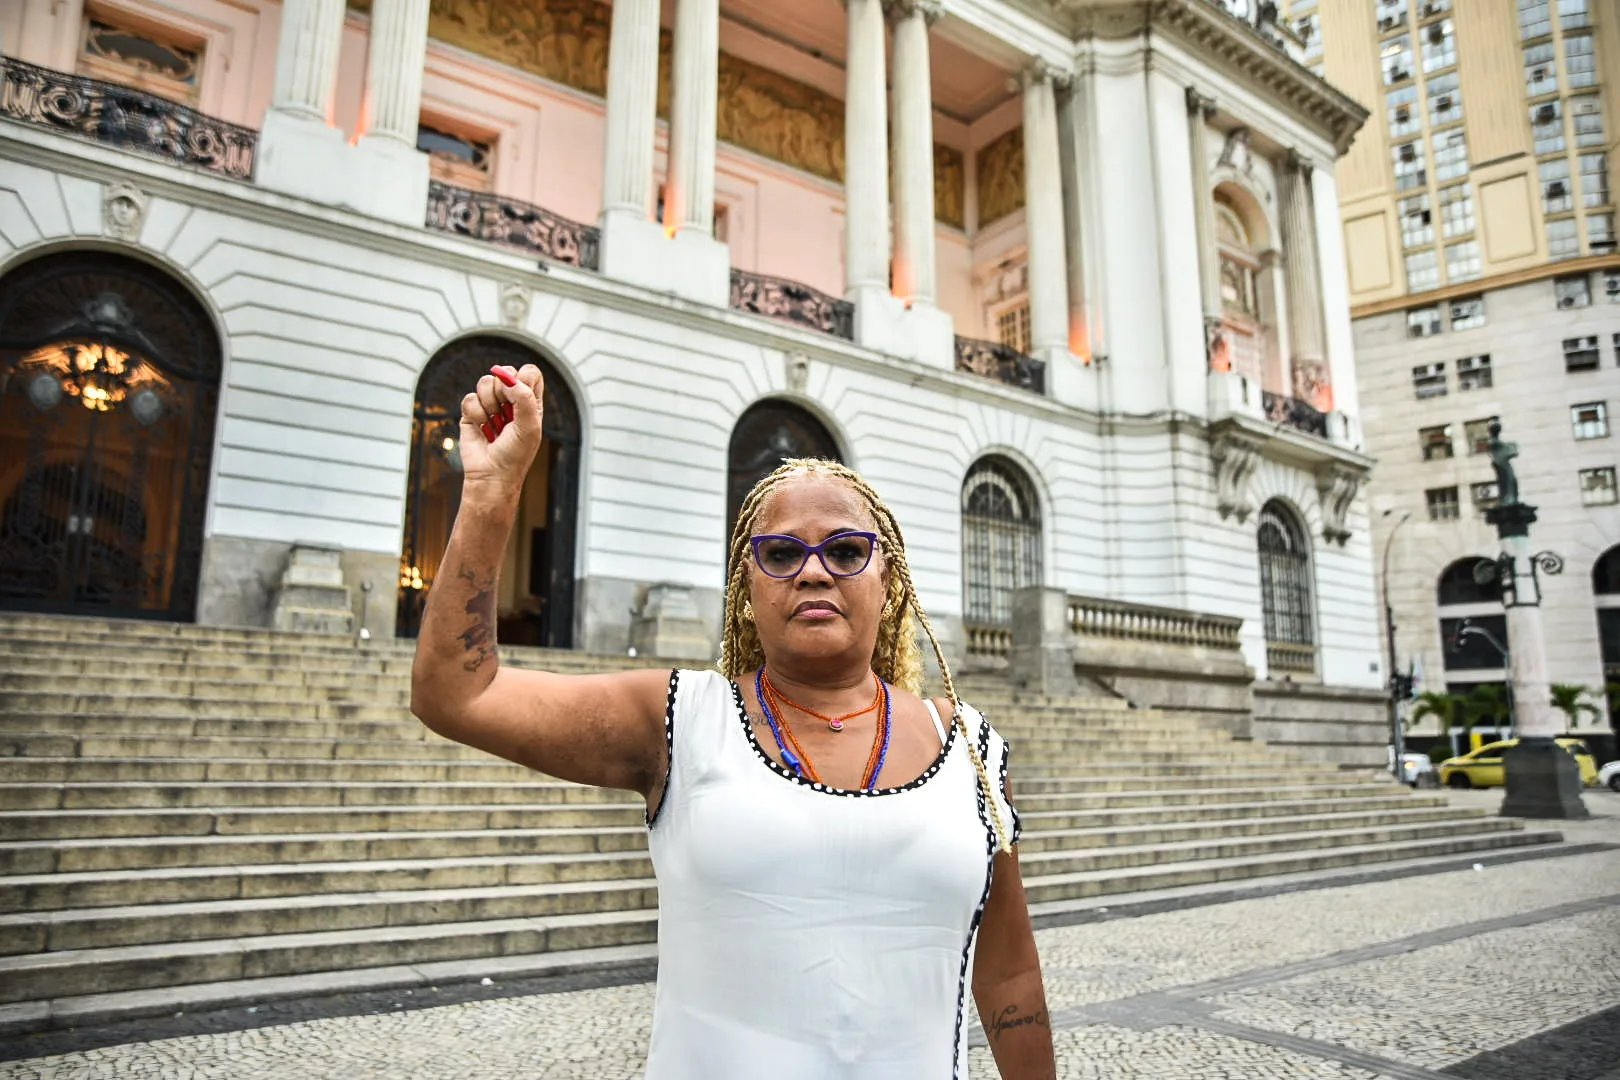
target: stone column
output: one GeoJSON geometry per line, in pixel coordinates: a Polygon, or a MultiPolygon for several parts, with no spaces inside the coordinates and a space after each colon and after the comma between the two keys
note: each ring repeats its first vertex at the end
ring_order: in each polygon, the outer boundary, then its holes
{"type": "Polygon", "coordinates": [[[325,124],[332,96],[345,11],[345,0],[287,0],[283,3],[271,110],[307,118],[325,124]]]}
{"type": "Polygon", "coordinates": [[[660,6],[658,0],[618,0],[613,4],[606,99],[606,109],[602,223],[620,215],[648,222],[653,202],[653,152],[655,143],[660,6]]]}
{"type": "Polygon", "coordinates": [[[859,303],[861,292],[889,293],[890,236],[888,190],[887,122],[885,101],[884,24],[880,0],[845,0],[847,23],[845,124],[846,128],[845,195],[845,267],[846,295],[859,303]]]}
{"type": "Polygon", "coordinates": [[[1215,100],[1189,87],[1186,92],[1190,138],[1191,167],[1195,202],[1195,220],[1206,349],[1206,360],[1212,359],[1213,348],[1221,321],[1222,309],[1212,190],[1207,141],[1208,125],[1216,110],[1215,100]]]}
{"type": "Polygon", "coordinates": [[[1023,103],[1026,198],[1026,238],[1028,266],[1031,346],[1036,355],[1051,364],[1067,357],[1069,289],[1066,265],[1064,213],[1055,91],[1060,75],[1044,62],[1036,61],[1025,70],[1023,103]]]}
{"type": "Polygon", "coordinates": [[[1315,216],[1311,199],[1311,165],[1291,150],[1283,162],[1282,202],[1284,261],[1291,346],[1291,395],[1326,412],[1332,409],[1332,391],[1325,358],[1324,329],[1315,228],[1315,216]]]}
{"type": "Polygon", "coordinates": [[[677,0],[673,47],[668,170],[665,193],[665,230],[672,235],[689,231],[712,237],[715,184],[719,11],[718,0],[677,0]]]}
{"type": "Polygon", "coordinates": [[[404,144],[414,152],[417,142],[428,27],[428,0],[373,0],[368,59],[364,135],[366,139],[385,138],[404,144]]]}
{"type": "Polygon", "coordinates": [[[895,243],[893,292],[901,299],[932,304],[936,301],[935,217],[932,115],[928,29],[943,13],[940,0],[899,0],[894,4],[893,51],[893,122],[895,243]]]}

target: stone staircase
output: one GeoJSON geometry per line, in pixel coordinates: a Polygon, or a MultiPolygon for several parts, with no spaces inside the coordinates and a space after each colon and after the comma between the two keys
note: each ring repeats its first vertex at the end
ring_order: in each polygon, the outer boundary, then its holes
{"type": "MultiPolygon", "coordinates": [[[[630,794],[558,782],[433,736],[406,712],[412,645],[151,623],[0,614],[0,1034],[287,996],[564,971],[649,960],[654,950],[656,899],[640,802],[630,794]]],[[[965,689],[1015,745],[1014,786],[1026,827],[1020,853],[1031,905],[1040,914],[1114,895],[1557,840],[1370,776],[1346,774],[1113,700],[1054,701],[1016,695],[992,679],[965,689]]],[[[502,662],[571,673],[647,665],[627,658],[507,649],[502,662]]]]}

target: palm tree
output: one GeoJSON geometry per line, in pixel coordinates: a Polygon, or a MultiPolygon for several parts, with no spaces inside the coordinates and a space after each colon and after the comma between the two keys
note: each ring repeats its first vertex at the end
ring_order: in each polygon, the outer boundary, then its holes
{"type": "Polygon", "coordinates": [[[1510,705],[1504,685],[1487,683],[1475,685],[1464,699],[1465,728],[1470,729],[1477,724],[1489,722],[1496,726],[1505,726],[1511,715],[1510,705]]]}
{"type": "Polygon", "coordinates": [[[1460,725],[1466,727],[1472,726],[1472,721],[1465,718],[1464,707],[1465,699],[1459,695],[1434,691],[1426,691],[1416,696],[1410,716],[1411,723],[1415,724],[1430,716],[1439,720],[1443,734],[1449,732],[1452,727],[1460,725]]]}
{"type": "Polygon", "coordinates": [[[1580,718],[1584,714],[1597,718],[1601,715],[1599,708],[1589,700],[1590,690],[1583,686],[1572,684],[1552,684],[1551,689],[1551,704],[1566,715],[1568,719],[1567,729],[1575,729],[1579,724],[1580,718]]]}

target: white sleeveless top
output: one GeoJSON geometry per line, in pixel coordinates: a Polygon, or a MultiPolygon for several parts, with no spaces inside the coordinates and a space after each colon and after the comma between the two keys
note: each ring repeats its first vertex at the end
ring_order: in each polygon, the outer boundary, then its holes
{"type": "MultiPolygon", "coordinates": [[[[990,887],[995,834],[959,730],[949,729],[939,756],[920,777],[902,786],[857,793],[807,781],[771,760],[756,739],[733,683],[715,671],[675,671],[671,677],[666,722],[671,768],[661,803],[649,822],[651,855],[659,887],[659,966],[647,1080],[942,1080],[967,1076],[966,1028],[975,937],[990,887]]],[[[1003,796],[1008,746],[977,712],[964,706],[964,717],[982,752],[1005,826],[1018,835],[1017,814],[1003,796]]]]}

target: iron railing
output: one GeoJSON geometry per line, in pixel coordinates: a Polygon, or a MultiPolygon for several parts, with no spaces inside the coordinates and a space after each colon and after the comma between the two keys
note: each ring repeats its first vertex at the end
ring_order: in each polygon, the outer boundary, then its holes
{"type": "Polygon", "coordinates": [[[255,130],[224,121],[158,96],[114,83],[48,69],[8,57],[0,61],[0,117],[143,154],[239,180],[252,179],[259,135],[255,130]]]}
{"type": "Polygon", "coordinates": [[[786,322],[848,340],[854,339],[854,306],[851,302],[835,298],[795,281],[731,269],[729,307],[786,322]]]}
{"type": "Polygon", "coordinates": [[[560,216],[535,205],[486,192],[479,192],[431,180],[425,222],[428,228],[523,249],[553,261],[595,271],[599,268],[600,230],[560,216]]]}
{"type": "Polygon", "coordinates": [[[1044,362],[999,343],[957,336],[955,340],[955,370],[971,373],[999,381],[1007,385],[1039,394],[1045,394],[1044,362]]]}
{"type": "Polygon", "coordinates": [[[1263,408],[1267,419],[1310,435],[1326,439],[1328,434],[1326,414],[1303,401],[1265,390],[1262,394],[1263,408]]]}

